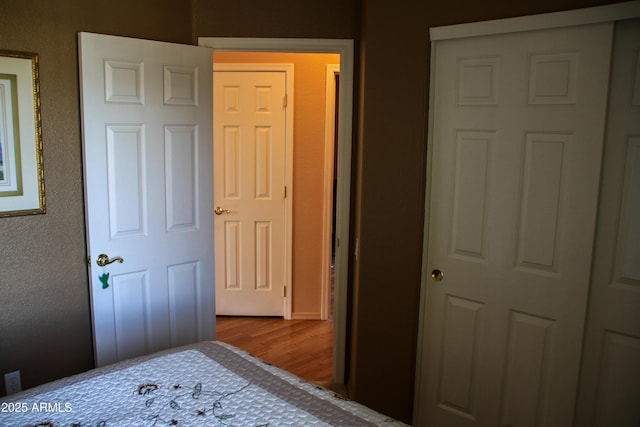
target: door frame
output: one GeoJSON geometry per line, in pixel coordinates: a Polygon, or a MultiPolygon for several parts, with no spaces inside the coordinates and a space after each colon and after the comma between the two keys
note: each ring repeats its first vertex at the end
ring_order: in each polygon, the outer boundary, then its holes
{"type": "Polygon", "coordinates": [[[324,173],[323,196],[323,224],[322,251],[321,306],[321,320],[327,320],[330,315],[331,291],[331,274],[333,211],[334,204],[333,195],[334,160],[336,143],[335,138],[336,122],[335,118],[336,108],[336,77],[340,75],[340,64],[326,64],[325,89],[325,127],[324,150],[324,173]]]}
{"type": "Polygon", "coordinates": [[[217,51],[315,53],[340,53],[341,87],[338,103],[339,107],[339,126],[336,147],[338,152],[336,206],[336,256],[334,302],[333,377],[333,383],[344,384],[345,378],[348,267],[349,263],[351,182],[354,70],[354,41],[350,39],[311,39],[289,38],[245,38],[223,37],[198,37],[198,45],[210,47],[217,51]]]}
{"type": "Polygon", "coordinates": [[[420,406],[421,398],[426,394],[426,390],[421,390],[420,386],[423,382],[422,377],[427,375],[426,366],[424,359],[426,351],[423,346],[424,342],[423,337],[426,331],[427,288],[430,282],[430,274],[427,270],[429,256],[428,252],[432,175],[433,129],[434,125],[435,87],[436,54],[437,42],[452,39],[512,33],[609,22],[636,17],[640,17],[640,0],[566,11],[511,18],[429,28],[430,46],[430,67],[428,125],[425,197],[423,233],[423,252],[421,270],[421,283],[418,330],[417,340],[413,414],[414,425],[418,425],[425,420],[420,419],[420,406]]]}
{"type": "Polygon", "coordinates": [[[290,320],[292,315],[292,297],[293,293],[292,270],[292,251],[293,195],[293,146],[294,142],[293,133],[294,106],[293,102],[294,86],[293,82],[294,76],[294,64],[278,63],[213,63],[213,70],[214,76],[216,71],[236,72],[262,71],[285,72],[285,96],[287,97],[285,113],[285,174],[284,178],[286,191],[285,204],[285,276],[284,284],[285,288],[284,297],[284,320],[290,320]]]}

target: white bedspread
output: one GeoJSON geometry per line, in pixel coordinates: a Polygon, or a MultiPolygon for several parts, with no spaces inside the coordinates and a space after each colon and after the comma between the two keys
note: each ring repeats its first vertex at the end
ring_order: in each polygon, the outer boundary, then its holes
{"type": "Polygon", "coordinates": [[[236,348],[217,342],[209,342],[121,363],[58,381],[4,398],[0,404],[0,426],[255,426],[400,426],[404,425],[354,402],[347,401],[334,394],[260,361],[236,348]]]}

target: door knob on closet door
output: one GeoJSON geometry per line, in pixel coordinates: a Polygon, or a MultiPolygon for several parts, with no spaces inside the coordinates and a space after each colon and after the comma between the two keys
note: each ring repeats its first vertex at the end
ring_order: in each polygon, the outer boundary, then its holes
{"type": "Polygon", "coordinates": [[[432,280],[438,282],[442,280],[444,276],[444,274],[441,270],[437,269],[433,269],[431,273],[432,280]]]}
{"type": "Polygon", "coordinates": [[[223,208],[219,206],[214,209],[214,213],[217,215],[228,214],[231,212],[227,209],[223,209],[223,208]]]}

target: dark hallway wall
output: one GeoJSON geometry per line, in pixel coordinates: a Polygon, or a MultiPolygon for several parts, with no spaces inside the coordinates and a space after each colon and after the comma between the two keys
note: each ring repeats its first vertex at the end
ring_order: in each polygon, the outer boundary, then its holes
{"type": "Polygon", "coordinates": [[[337,0],[315,1],[282,0],[275,2],[259,0],[221,1],[193,0],[193,29],[194,41],[199,37],[245,37],[308,38],[356,38],[359,24],[360,0],[337,0]]]}

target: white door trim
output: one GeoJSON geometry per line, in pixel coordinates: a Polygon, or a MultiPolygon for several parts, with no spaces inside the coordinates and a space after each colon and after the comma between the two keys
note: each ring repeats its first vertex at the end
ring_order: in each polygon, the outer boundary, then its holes
{"type": "Polygon", "coordinates": [[[335,129],[335,110],[336,76],[340,74],[340,68],[339,64],[326,64],[326,70],[325,93],[325,123],[324,168],[323,205],[322,269],[321,290],[321,319],[326,321],[329,317],[331,294],[330,288],[331,276],[332,240],[333,198],[333,192],[335,129]]]}
{"type": "Polygon", "coordinates": [[[213,63],[213,71],[269,71],[284,72],[286,85],[287,107],[285,111],[286,122],[285,127],[285,185],[287,189],[287,195],[285,199],[285,284],[284,319],[290,320],[292,315],[292,255],[293,249],[292,245],[293,201],[293,146],[294,142],[293,133],[294,107],[293,100],[293,96],[288,96],[294,92],[294,65],[282,63],[213,63]]]}
{"type": "Polygon", "coordinates": [[[634,18],[640,16],[640,0],[631,1],[602,6],[550,13],[478,22],[429,28],[429,32],[431,41],[491,35],[536,30],[609,22],[618,20],[634,18]]]}
{"type": "Polygon", "coordinates": [[[560,12],[505,19],[429,28],[431,42],[430,51],[430,70],[428,124],[426,176],[423,234],[423,251],[421,273],[421,289],[419,313],[418,338],[416,353],[416,365],[413,420],[416,425],[420,425],[419,412],[419,405],[426,390],[420,390],[421,378],[426,368],[422,366],[424,351],[422,338],[425,332],[427,286],[428,288],[430,274],[427,270],[429,256],[428,252],[430,208],[431,202],[432,166],[431,161],[433,148],[434,106],[435,83],[434,79],[436,67],[435,55],[438,42],[443,40],[524,31],[529,31],[596,23],[601,23],[640,17],[640,1],[627,2],[604,6],[560,12]]]}
{"type": "Polygon", "coordinates": [[[345,377],[347,290],[349,255],[350,208],[353,100],[354,76],[354,41],[349,39],[241,38],[207,37],[198,37],[198,45],[212,48],[216,51],[223,51],[325,53],[340,53],[341,87],[339,98],[339,119],[338,140],[336,146],[338,151],[336,209],[336,252],[334,309],[333,383],[344,384],[345,377]]]}

